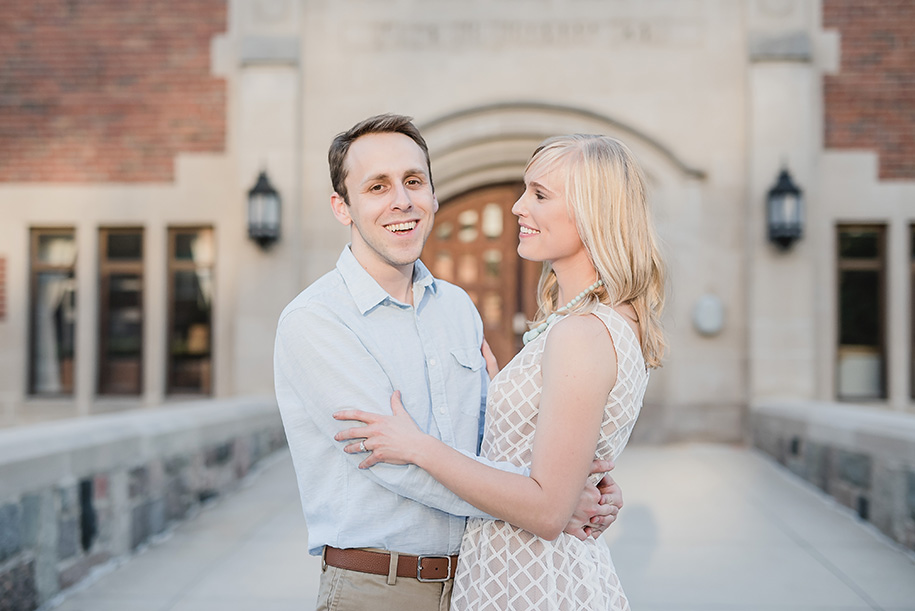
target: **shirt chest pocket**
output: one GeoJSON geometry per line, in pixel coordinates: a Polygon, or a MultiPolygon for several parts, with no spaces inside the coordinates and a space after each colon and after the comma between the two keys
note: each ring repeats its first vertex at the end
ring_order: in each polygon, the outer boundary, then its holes
{"type": "Polygon", "coordinates": [[[451,350],[451,370],[450,375],[454,396],[459,402],[459,410],[466,414],[478,415],[480,411],[482,394],[484,390],[483,369],[485,365],[485,361],[479,348],[457,348],[451,350]]]}

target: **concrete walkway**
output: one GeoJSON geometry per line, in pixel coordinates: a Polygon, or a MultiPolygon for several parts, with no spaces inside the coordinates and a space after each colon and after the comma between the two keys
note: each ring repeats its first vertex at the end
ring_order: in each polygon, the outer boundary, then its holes
{"type": "MultiPolygon", "coordinates": [[[[626,504],[618,523],[605,535],[634,611],[856,611],[860,610],[915,611],[915,561],[829,499],[801,483],[752,450],[720,445],[631,446],[620,460],[614,475],[623,487],[626,504]]],[[[300,611],[313,608],[321,561],[306,555],[306,534],[290,460],[285,454],[232,496],[210,507],[192,520],[176,528],[171,536],[64,599],[57,611],[300,611]]]]}

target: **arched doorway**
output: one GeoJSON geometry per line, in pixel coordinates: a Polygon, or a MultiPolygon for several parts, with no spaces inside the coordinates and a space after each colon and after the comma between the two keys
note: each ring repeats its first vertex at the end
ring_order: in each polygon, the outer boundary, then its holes
{"type": "MultiPolygon", "coordinates": [[[[520,345],[512,312],[523,312],[522,317],[532,318],[540,265],[520,262],[515,251],[517,231],[511,231],[511,245],[502,245],[499,280],[488,279],[489,284],[464,281],[459,275],[459,257],[466,255],[464,272],[468,278],[483,278],[484,253],[493,245],[478,236],[463,248],[454,237],[442,238],[437,233],[448,220],[455,236],[463,207],[473,208],[482,220],[486,203],[501,203],[504,227],[517,223],[509,209],[516,195],[486,190],[518,183],[533,151],[545,138],[559,134],[601,133],[622,139],[640,161],[647,178],[660,236],[677,256],[667,260],[670,278],[696,277],[697,261],[704,261],[710,245],[697,243],[699,211],[704,207],[705,174],[676,155],[665,143],[634,127],[592,110],[535,101],[510,101],[459,109],[418,124],[429,146],[439,201],[443,203],[423,258],[436,275],[452,279],[471,293],[481,312],[489,339],[503,366],[520,345]],[[439,263],[439,249],[454,248],[441,255],[439,263]],[[505,270],[515,264],[514,272],[505,270]]],[[[690,432],[675,433],[677,410],[694,410],[698,419],[707,417],[694,397],[683,392],[680,380],[696,378],[695,369],[706,366],[690,356],[707,349],[706,338],[696,337],[689,325],[669,324],[669,345],[677,347],[663,369],[655,374],[646,395],[641,418],[657,440],[690,432]]],[[[681,295],[678,301],[671,300],[665,315],[666,321],[691,320],[690,297],[681,295]]],[[[738,276],[724,274],[720,280],[710,270],[706,286],[738,282],[738,276]]],[[[739,334],[734,334],[722,356],[741,350],[739,334]]],[[[721,357],[722,371],[735,371],[728,357],[721,357]]]]}
{"type": "Polygon", "coordinates": [[[450,199],[442,205],[436,216],[434,229],[423,250],[422,260],[435,276],[461,286],[472,298],[482,317],[485,335],[501,365],[505,365],[520,349],[520,336],[526,329],[523,322],[533,317],[536,309],[535,289],[542,265],[522,260],[517,254],[518,235],[516,218],[510,209],[523,190],[522,182],[491,185],[474,189],[450,199]]]}

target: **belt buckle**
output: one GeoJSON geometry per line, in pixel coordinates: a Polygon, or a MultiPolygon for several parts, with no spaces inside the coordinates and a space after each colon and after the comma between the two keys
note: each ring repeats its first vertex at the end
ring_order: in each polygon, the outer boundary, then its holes
{"type": "Polygon", "coordinates": [[[450,579],[452,564],[452,560],[450,556],[446,555],[421,555],[417,557],[417,573],[416,577],[419,582],[444,582],[450,579]],[[424,559],[442,559],[447,560],[447,570],[445,576],[440,578],[424,578],[421,576],[422,568],[422,563],[424,559]]]}

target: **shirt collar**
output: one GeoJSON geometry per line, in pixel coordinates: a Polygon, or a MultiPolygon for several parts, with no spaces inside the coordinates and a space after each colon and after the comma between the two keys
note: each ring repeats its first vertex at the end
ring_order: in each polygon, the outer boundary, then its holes
{"type": "MultiPolygon", "coordinates": [[[[362,266],[352,253],[349,243],[343,250],[337,262],[336,266],[353,298],[356,305],[363,316],[375,307],[386,302],[402,306],[404,305],[389,295],[362,266]]],[[[414,303],[418,304],[427,289],[434,294],[436,290],[436,281],[429,270],[421,261],[417,260],[414,265],[413,281],[414,303]]]]}

